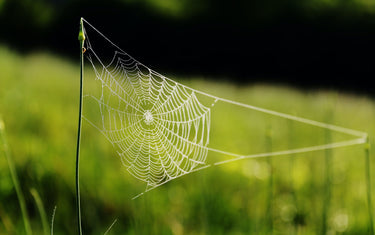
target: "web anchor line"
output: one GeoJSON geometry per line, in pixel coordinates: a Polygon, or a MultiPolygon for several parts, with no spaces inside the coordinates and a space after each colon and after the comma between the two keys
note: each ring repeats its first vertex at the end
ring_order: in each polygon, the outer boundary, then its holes
{"type": "Polygon", "coordinates": [[[285,155],[310,152],[356,145],[366,143],[367,139],[367,133],[267,109],[226,99],[200,91],[179,83],[156,72],[139,62],[124,51],[83,18],[84,23],[88,26],[85,31],[86,41],[86,50],[85,55],[93,68],[100,92],[96,94],[85,94],[84,99],[88,99],[98,106],[101,115],[97,122],[85,116],[81,117],[101,132],[117,151],[123,164],[131,175],[147,184],[144,192],[134,197],[134,199],[176,178],[211,167],[245,159],[285,155]],[[251,154],[238,154],[210,147],[211,111],[220,102],[313,126],[355,137],[354,139],[306,147],[270,152],[251,154]],[[112,59],[107,65],[94,50],[86,31],[89,27],[115,48],[112,59]],[[233,158],[226,160],[218,161],[211,164],[207,164],[207,156],[209,152],[216,153],[233,158]],[[197,95],[212,99],[210,104],[204,105],[197,95]]]}

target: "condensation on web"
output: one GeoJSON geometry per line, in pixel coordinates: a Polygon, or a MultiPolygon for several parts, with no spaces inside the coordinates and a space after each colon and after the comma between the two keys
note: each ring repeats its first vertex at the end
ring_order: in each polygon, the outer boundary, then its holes
{"type": "MultiPolygon", "coordinates": [[[[92,55],[87,57],[94,69],[96,78],[100,83],[100,91],[95,95],[89,94],[84,97],[95,101],[99,109],[101,118],[100,123],[95,125],[116,148],[119,155],[128,172],[138,179],[147,183],[146,191],[164,183],[205,166],[208,149],[210,126],[210,109],[201,104],[193,91],[151,70],[134,59],[124,52],[116,51],[111,62],[107,65],[95,63],[92,55]]],[[[93,51],[92,47],[87,49],[93,51]]]]}
{"type": "Polygon", "coordinates": [[[99,87],[96,92],[85,95],[85,99],[91,101],[100,115],[99,120],[95,121],[85,118],[90,123],[100,131],[116,149],[124,165],[130,174],[147,184],[146,192],[180,176],[209,167],[207,163],[207,152],[215,152],[227,156],[233,156],[228,160],[220,160],[211,165],[219,165],[247,158],[264,157],[307,152],[359,144],[366,142],[367,134],[362,132],[299,117],[237,102],[208,94],[191,88],[176,82],[152,70],[136,60],[113,43],[90,24],[84,21],[113,47],[113,50],[102,50],[99,55],[100,46],[95,47],[86,33],[86,57],[92,66],[99,87]],[[209,147],[211,118],[211,106],[220,101],[224,103],[313,126],[349,135],[356,138],[341,141],[279,151],[268,152],[248,155],[229,152],[209,147]],[[100,55],[107,52],[110,59],[106,61],[100,55]]]}

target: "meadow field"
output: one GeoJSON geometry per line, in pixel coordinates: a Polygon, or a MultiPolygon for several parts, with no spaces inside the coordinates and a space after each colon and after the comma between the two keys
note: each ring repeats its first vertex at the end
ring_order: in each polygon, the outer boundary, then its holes
{"type": "MultiPolygon", "coordinates": [[[[209,168],[183,176],[157,188],[134,200],[132,198],[145,190],[145,185],[130,175],[122,164],[113,147],[99,131],[83,121],[80,171],[83,230],[85,234],[103,234],[112,223],[116,222],[107,234],[297,234],[369,234],[371,229],[370,212],[374,212],[374,204],[369,208],[368,189],[374,201],[374,187],[369,187],[368,182],[374,182],[374,151],[370,148],[370,166],[366,153],[366,145],[362,144],[327,150],[262,158],[247,159],[209,168]],[[369,179],[368,170],[372,172],[369,179]]],[[[5,154],[4,149],[9,148],[24,196],[33,234],[48,234],[53,212],[56,207],[53,225],[55,234],[76,234],[75,180],[75,159],[79,94],[79,59],[75,62],[44,52],[38,52],[21,55],[0,45],[0,115],[4,128],[0,129],[6,138],[6,143],[0,141],[0,234],[26,234],[19,204],[5,154]],[[41,204],[45,211],[45,216],[40,211],[41,204]]],[[[368,133],[370,145],[374,146],[375,130],[375,102],[373,97],[330,89],[303,90],[274,84],[236,84],[227,79],[218,81],[213,78],[193,77],[170,77],[188,86],[221,97],[248,104],[368,133]]],[[[350,139],[350,136],[253,111],[249,113],[222,104],[212,115],[211,140],[215,148],[254,153],[278,151],[350,139]],[[233,120],[228,120],[229,113],[233,120]]],[[[95,86],[93,80],[85,79],[85,87],[95,86]]],[[[216,160],[219,156],[210,155],[206,158],[216,160]]],[[[93,76],[88,65],[86,75],[93,76]]]]}

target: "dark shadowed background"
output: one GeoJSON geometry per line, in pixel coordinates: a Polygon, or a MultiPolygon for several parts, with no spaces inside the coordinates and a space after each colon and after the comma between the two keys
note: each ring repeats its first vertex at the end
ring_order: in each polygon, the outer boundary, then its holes
{"type": "MultiPolygon", "coordinates": [[[[171,82],[161,82],[159,78],[128,80],[132,87],[117,84],[133,70],[112,70],[108,74],[114,79],[101,83],[108,76],[95,73],[89,60],[85,61],[84,91],[80,178],[83,227],[84,234],[103,234],[117,217],[117,222],[109,234],[173,234],[177,235],[218,234],[374,234],[374,152],[369,146],[375,146],[375,89],[372,82],[375,76],[375,0],[91,0],[0,0],[0,235],[27,234],[15,187],[15,181],[8,166],[13,159],[29,217],[33,234],[50,234],[48,225],[52,224],[56,235],[77,234],[75,185],[76,149],[79,103],[79,70],[81,49],[78,40],[80,17],[84,18],[132,56],[149,67],[189,87],[254,107],[250,109],[213,99],[171,82]],[[204,132],[199,129],[210,129],[208,149],[213,149],[207,156],[207,164],[228,159],[224,151],[242,154],[273,153],[274,157],[248,159],[209,168],[184,176],[147,193],[135,200],[130,199],[145,190],[146,185],[129,172],[119,157],[133,151],[124,144],[118,148],[89,122],[102,123],[107,113],[101,106],[115,107],[118,113],[126,113],[129,106],[123,107],[134,95],[140,104],[153,102],[156,108],[167,112],[155,116],[166,118],[160,138],[160,144],[145,135],[141,145],[156,146],[159,155],[168,155],[170,162],[184,163],[176,157],[176,151],[190,151],[192,136],[204,132]],[[210,111],[205,125],[197,124],[203,109],[210,111]],[[355,146],[302,153],[323,146],[331,148],[345,145],[355,146]],[[361,144],[365,137],[353,130],[369,133],[368,143],[361,144]],[[330,127],[323,122],[345,127],[330,127]],[[183,108],[174,108],[184,100],[183,108]],[[190,136],[180,138],[180,131],[190,136]]],[[[116,133],[125,144],[146,131],[132,127],[136,116],[143,118],[150,117],[133,113],[113,119],[114,128],[130,124],[116,133]]],[[[112,60],[114,51],[107,43],[98,43],[92,48],[103,53],[103,61],[112,60]]],[[[137,156],[150,159],[151,150],[146,153],[140,146],[137,156]]],[[[86,27],[90,39],[105,40],[86,27]]],[[[138,169],[151,169],[146,160],[138,169]]],[[[94,50],[86,50],[87,60],[94,50]]],[[[193,146],[187,158],[196,153],[193,146]]],[[[146,170],[152,178],[153,170],[146,170]]]]}
{"type": "Polygon", "coordinates": [[[314,87],[325,87],[360,92],[373,93],[372,81],[375,75],[375,2],[368,0],[304,0],[262,0],[242,1],[204,0],[106,0],[77,1],[73,0],[0,0],[0,41],[20,51],[28,51],[38,49],[47,49],[78,61],[77,49],[78,45],[77,36],[79,20],[81,16],[94,25],[127,52],[152,68],[163,73],[179,75],[200,75],[225,79],[235,79],[239,82],[276,82],[293,86],[314,87]]]}

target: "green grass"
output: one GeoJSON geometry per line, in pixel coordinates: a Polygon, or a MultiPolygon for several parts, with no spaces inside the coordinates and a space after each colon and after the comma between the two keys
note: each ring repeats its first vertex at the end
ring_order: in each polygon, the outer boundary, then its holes
{"type": "Polygon", "coordinates": [[[32,229],[31,231],[29,216],[27,211],[26,206],[24,195],[21,188],[16,171],[13,161],[13,159],[10,153],[9,144],[8,146],[7,139],[5,130],[5,126],[0,116],[0,129],[1,151],[5,157],[7,162],[8,167],[12,181],[12,185],[14,186],[15,191],[17,195],[17,199],[19,204],[19,209],[21,212],[24,225],[25,231],[27,235],[31,235],[32,233],[32,229]]]}
{"type": "MultiPolygon", "coordinates": [[[[332,150],[328,153],[321,151],[272,158],[272,167],[269,159],[256,159],[240,161],[225,165],[214,167],[182,177],[150,192],[135,201],[130,199],[144,190],[144,186],[127,173],[112,147],[96,129],[83,122],[80,175],[81,179],[82,225],[84,234],[104,234],[116,218],[116,223],[107,234],[258,234],[268,230],[271,222],[273,234],[318,234],[322,231],[352,234],[367,234],[370,228],[369,212],[375,209],[368,207],[368,180],[366,167],[370,163],[369,169],[373,169],[373,151],[366,155],[365,146],[353,146],[332,150]],[[323,209],[329,189],[329,209],[323,209]],[[266,212],[271,204],[272,217],[266,212]],[[321,221],[324,215],[326,225],[321,221]]],[[[42,234],[46,231],[45,224],[41,219],[40,209],[30,192],[32,188],[37,190],[49,220],[56,204],[57,208],[54,223],[54,234],[76,234],[75,203],[75,151],[79,95],[79,60],[73,63],[46,53],[35,53],[22,56],[0,46],[0,109],[7,132],[7,140],[23,192],[33,234],[42,234]]],[[[303,91],[286,87],[259,84],[238,86],[228,82],[217,82],[197,77],[179,80],[184,84],[215,95],[250,104],[311,119],[335,124],[369,133],[371,144],[374,145],[375,127],[375,102],[369,97],[323,90],[303,91]]],[[[243,117],[241,110],[236,111],[228,110],[229,106],[222,105],[213,115],[212,126],[212,142],[225,149],[259,152],[269,148],[277,150],[323,141],[326,133],[294,122],[288,122],[254,112],[243,117]],[[227,122],[225,113],[231,111],[236,118],[235,122],[227,122]],[[272,126],[272,139],[266,137],[264,130],[272,126]],[[252,132],[242,132],[242,128],[251,128],[252,132]],[[272,141],[272,147],[266,145],[267,141],[272,141]],[[317,133],[311,137],[310,132],[317,133]]],[[[13,227],[17,234],[26,234],[15,191],[5,158],[0,158],[0,234],[13,227]]],[[[329,137],[335,140],[343,137],[331,132],[329,137]]]]}

